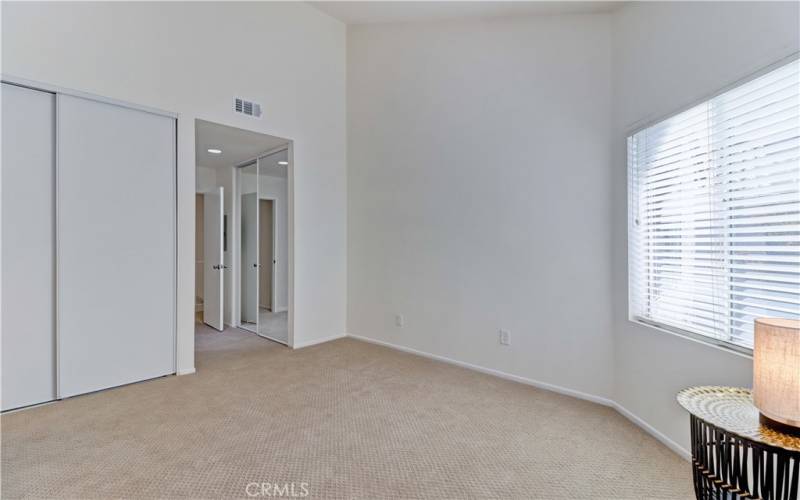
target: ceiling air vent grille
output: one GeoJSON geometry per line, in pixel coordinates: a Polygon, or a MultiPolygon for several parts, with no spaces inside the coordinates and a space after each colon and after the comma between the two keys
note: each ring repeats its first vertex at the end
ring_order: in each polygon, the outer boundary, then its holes
{"type": "Polygon", "coordinates": [[[261,108],[260,104],[255,102],[246,100],[242,98],[234,98],[234,111],[242,114],[256,118],[260,118],[262,114],[261,108]]]}

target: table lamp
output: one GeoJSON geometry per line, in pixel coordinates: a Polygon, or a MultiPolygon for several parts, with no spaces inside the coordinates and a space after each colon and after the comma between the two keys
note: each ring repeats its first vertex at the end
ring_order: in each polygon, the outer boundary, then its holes
{"type": "Polygon", "coordinates": [[[800,436],[800,320],[772,318],[757,318],[755,324],[753,360],[753,401],[759,411],[761,424],[784,433],[800,436]]]}

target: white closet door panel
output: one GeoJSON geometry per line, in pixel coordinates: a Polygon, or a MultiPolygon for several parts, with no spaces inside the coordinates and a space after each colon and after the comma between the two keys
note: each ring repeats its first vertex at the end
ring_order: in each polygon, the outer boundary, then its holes
{"type": "Polygon", "coordinates": [[[59,396],[65,397],[174,373],[175,311],[175,120],[164,116],[76,97],[60,95],[58,105],[58,228],[59,396]]]}
{"type": "Polygon", "coordinates": [[[55,399],[55,218],[54,195],[55,169],[55,95],[7,84],[2,84],[2,373],[2,410],[12,409],[55,399]]]}

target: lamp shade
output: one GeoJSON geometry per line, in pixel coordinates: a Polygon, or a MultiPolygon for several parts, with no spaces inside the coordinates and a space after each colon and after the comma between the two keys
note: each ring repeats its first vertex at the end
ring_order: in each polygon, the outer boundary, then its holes
{"type": "Polygon", "coordinates": [[[782,426],[788,426],[790,431],[800,431],[800,320],[769,318],[760,318],[755,320],[753,398],[755,406],[759,409],[764,423],[785,430],[782,426]]]}

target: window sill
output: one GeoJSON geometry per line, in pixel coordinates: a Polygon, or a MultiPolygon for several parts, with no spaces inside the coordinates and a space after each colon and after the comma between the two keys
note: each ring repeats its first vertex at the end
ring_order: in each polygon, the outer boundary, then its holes
{"type": "Polygon", "coordinates": [[[753,351],[752,349],[709,337],[679,329],[653,323],[637,317],[628,317],[629,321],[636,324],[681,338],[748,359],[752,360],[753,356],[753,351]]]}

